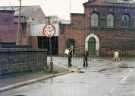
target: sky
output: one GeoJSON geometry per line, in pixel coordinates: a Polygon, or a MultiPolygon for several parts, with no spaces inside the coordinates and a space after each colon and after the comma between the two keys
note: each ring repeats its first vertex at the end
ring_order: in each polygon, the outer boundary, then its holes
{"type": "MultiPolygon", "coordinates": [[[[84,12],[83,3],[89,1],[87,0],[71,0],[71,2],[70,4],[70,0],[22,0],[22,5],[40,5],[42,8],[46,16],[57,16],[61,19],[69,20],[70,18],[70,13],[82,13],[84,12]]],[[[0,0],[0,5],[3,6],[3,5],[8,6],[8,5],[11,6],[15,6],[19,5],[19,0],[0,0]]]]}

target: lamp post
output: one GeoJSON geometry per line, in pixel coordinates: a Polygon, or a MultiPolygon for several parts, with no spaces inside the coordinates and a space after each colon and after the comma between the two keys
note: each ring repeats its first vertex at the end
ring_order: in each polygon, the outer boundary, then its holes
{"type": "Polygon", "coordinates": [[[19,0],[19,9],[18,22],[18,30],[16,40],[17,38],[16,42],[16,45],[20,45],[21,41],[21,12],[22,0],[19,0]]]}
{"type": "Polygon", "coordinates": [[[52,40],[51,40],[54,35],[56,30],[54,26],[50,23],[50,19],[48,23],[44,28],[43,31],[43,35],[49,38],[49,45],[50,51],[49,49],[50,53],[49,51],[50,55],[50,72],[54,71],[53,70],[53,64],[52,51],[52,40]]]}

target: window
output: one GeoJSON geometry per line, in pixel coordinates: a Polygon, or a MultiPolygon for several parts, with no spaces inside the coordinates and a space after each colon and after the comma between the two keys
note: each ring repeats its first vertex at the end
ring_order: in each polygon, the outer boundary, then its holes
{"type": "Polygon", "coordinates": [[[93,13],[91,16],[91,27],[98,27],[99,23],[99,18],[97,13],[93,13]]]}
{"type": "Polygon", "coordinates": [[[65,28],[65,25],[64,24],[60,24],[60,33],[64,33],[65,29],[64,31],[65,28]]]}
{"type": "Polygon", "coordinates": [[[73,39],[68,39],[67,42],[67,48],[75,48],[75,40],[73,39]]]}
{"type": "Polygon", "coordinates": [[[114,15],[112,14],[108,14],[107,16],[107,20],[106,24],[107,22],[107,27],[109,28],[113,28],[114,26],[114,15]]]}
{"type": "Polygon", "coordinates": [[[127,15],[123,15],[122,18],[122,27],[128,27],[129,25],[129,16],[127,15]]]}

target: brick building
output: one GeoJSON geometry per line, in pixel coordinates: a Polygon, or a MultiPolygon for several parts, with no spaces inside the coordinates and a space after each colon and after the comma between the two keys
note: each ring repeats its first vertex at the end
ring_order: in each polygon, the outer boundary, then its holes
{"type": "Polygon", "coordinates": [[[39,6],[21,6],[21,19],[20,30],[19,27],[19,23],[18,25],[19,17],[18,19],[19,13],[19,7],[17,6],[0,6],[0,42],[0,47],[26,47],[39,48],[47,49],[49,54],[50,47],[49,49],[49,38],[45,36],[44,37],[43,31],[44,27],[48,24],[48,21],[55,27],[56,31],[52,38],[52,53],[53,55],[57,55],[58,53],[58,45],[59,27],[59,18],[56,16],[49,16],[47,17],[44,13],[41,7],[39,6]],[[17,36],[19,39],[19,46],[18,45],[16,46],[16,42],[18,41],[17,36]],[[19,36],[17,35],[18,31],[20,31],[20,32],[19,36]]]}
{"type": "Polygon", "coordinates": [[[0,44],[3,43],[15,43],[16,41],[16,36],[17,28],[15,23],[14,22],[14,11],[12,10],[0,10],[0,44]]]}
{"type": "MultiPolygon", "coordinates": [[[[49,37],[45,36],[43,33],[43,31],[46,25],[50,22],[55,28],[55,32],[51,39],[52,47],[52,53],[53,55],[57,55],[58,53],[58,44],[59,28],[59,18],[56,16],[46,16],[41,7],[39,6],[22,6],[21,9],[22,28],[22,32],[21,37],[22,35],[21,41],[21,45],[31,45],[33,49],[34,48],[39,48],[46,49],[48,50],[48,54],[50,54],[49,37]]],[[[19,10],[16,10],[15,15],[18,16],[19,14],[19,10]]]]}
{"type": "Polygon", "coordinates": [[[0,44],[2,48],[5,47],[19,47],[23,46],[27,45],[26,46],[30,45],[29,40],[30,37],[28,33],[30,31],[27,29],[29,25],[28,25],[27,21],[27,17],[25,16],[21,16],[21,21],[20,28],[21,32],[20,36],[21,34],[20,39],[21,39],[20,42],[19,46],[16,46],[17,38],[17,32],[19,31],[19,27],[17,26],[19,26],[18,21],[18,15],[16,15],[18,8],[19,7],[13,6],[0,6],[0,22],[1,20],[0,27],[0,44]]]}
{"type": "Polygon", "coordinates": [[[84,3],[84,14],[74,13],[71,14],[71,22],[70,24],[62,25],[61,32],[59,39],[59,55],[63,55],[64,54],[64,50],[69,47],[74,48],[74,53],[77,55],[82,55],[86,49],[88,51],[90,55],[99,56],[113,55],[112,54],[114,50],[119,50],[122,56],[123,55],[131,55],[131,56],[135,55],[135,7],[135,3],[133,3],[133,0],[88,0],[88,2],[84,3]]]}

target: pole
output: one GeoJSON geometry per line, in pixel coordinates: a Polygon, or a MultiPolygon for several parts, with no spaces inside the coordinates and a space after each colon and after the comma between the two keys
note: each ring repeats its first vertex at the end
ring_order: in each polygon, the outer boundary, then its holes
{"type": "Polygon", "coordinates": [[[51,24],[50,23],[50,19],[48,17],[48,22],[47,26],[44,27],[43,34],[49,38],[49,47],[50,51],[49,49],[50,57],[50,68],[49,66],[50,72],[53,72],[53,64],[52,51],[52,38],[55,32],[55,27],[51,24]]]}
{"type": "Polygon", "coordinates": [[[18,26],[17,39],[16,37],[17,41],[16,39],[16,45],[20,45],[21,41],[21,10],[22,2],[23,1],[19,0],[19,11],[18,22],[18,26]]]}
{"type": "Polygon", "coordinates": [[[51,37],[49,37],[49,41],[50,51],[50,72],[53,72],[53,64],[52,51],[52,42],[51,37]]]}

